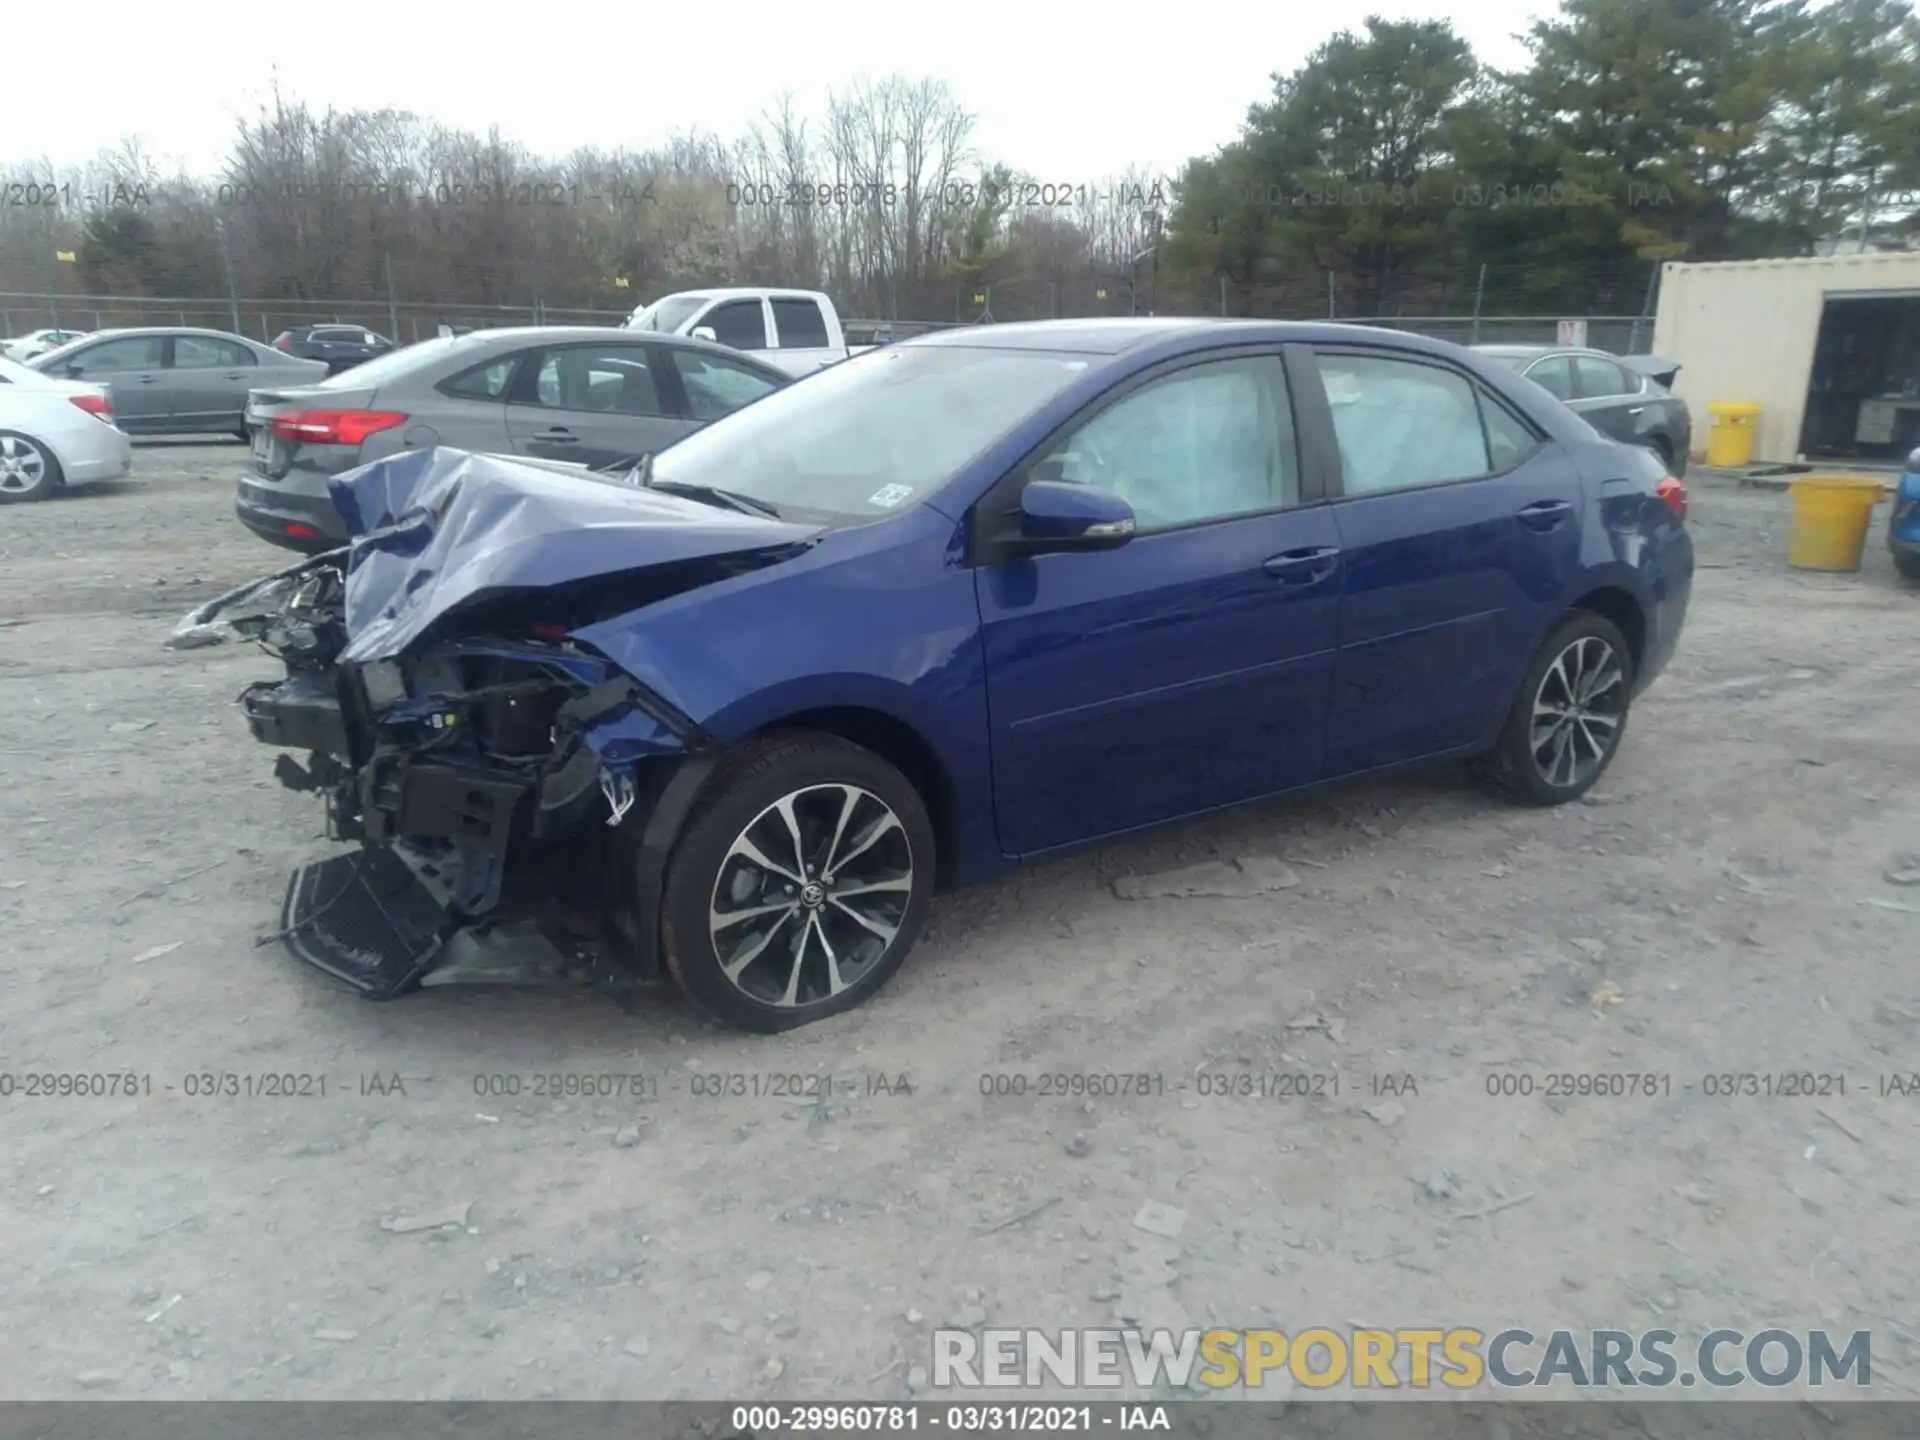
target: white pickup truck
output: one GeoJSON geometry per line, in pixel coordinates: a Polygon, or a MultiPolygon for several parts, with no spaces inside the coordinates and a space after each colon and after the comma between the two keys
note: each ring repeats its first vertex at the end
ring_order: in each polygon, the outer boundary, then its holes
{"type": "Polygon", "coordinates": [[[849,347],[833,301],[824,293],[800,290],[752,288],[727,288],[674,293],[635,310],[625,328],[706,339],[753,354],[790,375],[803,376],[873,347],[849,347]]]}

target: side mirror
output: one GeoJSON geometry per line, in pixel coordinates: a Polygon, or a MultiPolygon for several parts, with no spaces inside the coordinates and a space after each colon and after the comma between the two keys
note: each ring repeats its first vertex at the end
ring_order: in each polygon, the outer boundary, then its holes
{"type": "Polygon", "coordinates": [[[692,338],[717,343],[717,336],[715,331],[711,326],[695,326],[690,333],[692,338]]]}
{"type": "Polygon", "coordinates": [[[1018,515],[1019,528],[1016,548],[1026,554],[1110,550],[1127,544],[1135,535],[1136,519],[1128,502],[1111,492],[1094,486],[1067,483],[1057,478],[1058,466],[1043,464],[1022,491],[1018,515]]]}
{"type": "Polygon", "coordinates": [[[81,378],[84,372],[84,366],[78,362],[70,362],[63,368],[66,378],[76,379],[81,378]]]}

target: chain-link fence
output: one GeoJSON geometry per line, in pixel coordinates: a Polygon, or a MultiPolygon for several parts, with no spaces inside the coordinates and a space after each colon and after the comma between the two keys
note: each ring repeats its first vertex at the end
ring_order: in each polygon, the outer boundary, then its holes
{"type": "MultiPolygon", "coordinates": [[[[97,330],[149,326],[191,326],[243,334],[266,343],[288,328],[323,323],[357,324],[406,344],[435,335],[442,324],[458,329],[542,325],[620,326],[631,311],[572,307],[447,304],[369,300],[306,300],[205,297],[151,297],[0,293],[0,335],[15,336],[40,328],[97,330]]],[[[1651,316],[1459,315],[1362,317],[1308,312],[1305,307],[1267,304],[1252,313],[1189,304],[1154,312],[1147,293],[1092,281],[1072,286],[1036,282],[955,287],[953,315],[919,320],[849,316],[843,321],[851,344],[886,343],[948,326],[1052,318],[1139,314],[1231,314],[1240,318],[1313,319],[1386,326],[1465,344],[1496,343],[1553,344],[1565,320],[1583,320],[1587,345],[1621,354],[1644,353],[1653,335],[1651,316]]]]}

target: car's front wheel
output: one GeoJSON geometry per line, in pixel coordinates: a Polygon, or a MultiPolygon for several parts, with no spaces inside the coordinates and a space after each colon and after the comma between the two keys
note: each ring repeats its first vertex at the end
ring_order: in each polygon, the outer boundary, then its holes
{"type": "Polygon", "coordinates": [[[730,1024],[759,1033],[779,1033],[846,1010],[870,998],[902,963],[924,921],[933,888],[935,840],[926,806],[916,789],[894,766],[868,750],[828,734],[794,733],[758,741],[719,774],[674,849],[663,898],[663,947],[670,974],[692,998],[730,1024]]]}
{"type": "Polygon", "coordinates": [[[1616,625],[1596,612],[1574,611],[1553,628],[1529,665],[1495,748],[1476,764],[1476,773],[1502,795],[1536,805],[1558,805],[1578,798],[1594,785],[1613,760],[1624,734],[1634,686],[1634,663],[1629,645],[1616,625]]]}
{"type": "Polygon", "coordinates": [[[41,442],[18,432],[0,430],[0,504],[29,502],[42,499],[60,489],[61,473],[57,459],[41,442]]]}
{"type": "Polygon", "coordinates": [[[1920,553],[1909,551],[1893,551],[1893,557],[1896,568],[1901,575],[1909,580],[1920,581],[1920,553]]]}

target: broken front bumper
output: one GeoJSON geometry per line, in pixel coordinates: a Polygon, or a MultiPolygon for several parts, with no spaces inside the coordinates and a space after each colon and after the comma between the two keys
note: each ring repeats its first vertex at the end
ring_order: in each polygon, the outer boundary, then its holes
{"type": "Polygon", "coordinates": [[[393,998],[423,984],[471,980],[514,983],[574,982],[594,972],[646,982],[658,975],[657,904],[667,854],[706,768],[687,746],[702,739],[626,678],[604,666],[600,683],[572,682],[572,696],[519,732],[547,736],[546,753],[503,759],[474,746],[473,731],[497,734],[506,686],[398,705],[376,718],[353,671],[295,671],[282,681],[256,683],[239,700],[253,737],[283,751],[307,751],[306,764],[282,752],[274,773],[288,788],[319,793],[326,802],[329,836],[362,847],[300,868],[288,887],[279,930],[291,953],[375,999],[393,998]],[[521,964],[499,956],[459,959],[457,940],[502,929],[522,931],[521,964]]]}

